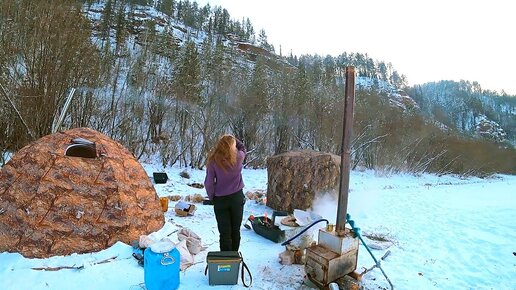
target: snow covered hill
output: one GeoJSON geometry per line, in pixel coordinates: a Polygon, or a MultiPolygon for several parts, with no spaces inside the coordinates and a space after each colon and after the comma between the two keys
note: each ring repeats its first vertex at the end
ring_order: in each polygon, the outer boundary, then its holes
{"type": "Polygon", "coordinates": [[[443,124],[450,128],[467,135],[474,136],[478,138],[494,141],[500,144],[506,143],[516,147],[516,97],[500,95],[494,92],[487,91],[483,91],[478,83],[465,81],[456,82],[452,81],[441,81],[423,84],[409,90],[411,94],[421,107],[421,112],[426,116],[443,124]]]}
{"type": "MultiPolygon", "coordinates": [[[[490,96],[483,93],[478,82],[460,82],[444,81],[412,87],[407,87],[403,80],[405,76],[401,76],[388,64],[368,58],[367,54],[345,53],[335,58],[337,62],[344,59],[357,68],[357,90],[375,91],[378,95],[387,98],[389,106],[400,109],[400,113],[408,112],[422,114],[432,123],[444,124],[446,130],[453,129],[463,134],[487,139],[500,143],[507,141],[513,145],[516,145],[516,133],[512,119],[516,113],[513,103],[496,100],[496,95],[490,96]],[[497,129],[488,132],[479,130],[479,125],[484,119],[497,129]]],[[[154,50],[160,55],[174,54],[178,47],[190,40],[195,42],[200,52],[204,49],[203,44],[212,35],[208,24],[202,23],[192,27],[179,20],[177,15],[173,17],[161,11],[158,1],[152,5],[118,5],[116,9],[122,9],[122,16],[114,16],[115,11],[102,1],[84,6],[84,12],[93,23],[93,39],[99,46],[110,45],[112,50],[117,50],[119,38],[127,37],[127,43],[121,46],[136,51],[150,45],[152,39],[159,35],[163,39],[154,50]],[[117,20],[106,29],[106,19],[116,17],[124,20],[117,20]]],[[[232,62],[252,68],[258,56],[266,60],[267,65],[274,70],[297,71],[297,56],[278,56],[265,41],[265,45],[259,43],[253,35],[248,35],[249,39],[244,39],[234,33],[217,34],[220,43],[230,50],[226,55],[232,62]]],[[[323,57],[317,56],[303,56],[307,62],[321,62],[323,57]]],[[[160,67],[170,66],[167,59],[162,59],[160,67]]],[[[127,52],[119,51],[118,55],[123,58],[127,52]]],[[[231,25],[238,27],[241,23],[237,21],[231,25]]]]}

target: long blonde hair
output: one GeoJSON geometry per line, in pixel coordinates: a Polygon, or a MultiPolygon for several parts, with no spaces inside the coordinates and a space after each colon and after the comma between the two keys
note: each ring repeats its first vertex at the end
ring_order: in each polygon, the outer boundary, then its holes
{"type": "Polygon", "coordinates": [[[208,163],[214,162],[225,171],[236,165],[237,159],[236,152],[232,149],[233,145],[236,141],[235,137],[226,133],[225,135],[221,136],[217,142],[216,146],[211,150],[208,156],[208,163]]]}

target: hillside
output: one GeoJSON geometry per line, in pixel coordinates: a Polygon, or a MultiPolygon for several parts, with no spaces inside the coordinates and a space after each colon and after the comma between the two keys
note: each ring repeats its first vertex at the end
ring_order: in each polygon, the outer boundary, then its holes
{"type": "Polygon", "coordinates": [[[425,116],[430,117],[439,122],[448,128],[454,129],[464,134],[480,137],[511,147],[516,146],[516,96],[499,95],[495,92],[483,91],[478,83],[465,81],[458,82],[448,81],[439,81],[441,82],[428,83],[410,88],[410,93],[419,104],[421,104],[422,112],[425,116]]]}
{"type": "MultiPolygon", "coordinates": [[[[356,66],[358,75],[357,90],[374,90],[389,97],[389,105],[402,109],[402,111],[420,109],[423,115],[445,126],[449,129],[454,129],[464,134],[488,139],[500,143],[516,146],[516,126],[515,122],[516,108],[515,99],[508,96],[500,96],[495,92],[483,91],[479,83],[464,81],[459,82],[445,81],[408,87],[405,82],[405,76],[401,75],[388,64],[370,59],[367,55],[346,53],[332,60],[326,59],[326,62],[334,62],[342,67],[346,65],[356,66]]],[[[192,39],[197,45],[198,49],[202,49],[201,45],[210,35],[201,28],[190,27],[159,10],[160,6],[138,6],[126,7],[127,30],[134,35],[137,44],[144,46],[148,44],[144,41],[147,35],[147,28],[151,27],[146,23],[154,23],[154,33],[171,37],[173,46],[179,46],[187,39],[192,39]]],[[[297,57],[292,56],[284,57],[277,55],[264,38],[260,44],[250,36],[229,33],[217,35],[224,46],[234,51],[232,58],[243,57],[251,67],[258,57],[264,58],[268,67],[275,70],[285,70],[296,71],[298,63],[297,57]]],[[[90,5],[87,11],[88,18],[92,20],[95,36],[102,36],[102,14],[106,11],[105,4],[90,5]]],[[[305,56],[309,61],[316,62],[320,61],[319,56],[305,56]]],[[[161,54],[172,47],[160,47],[161,54]]]]}
{"type": "MultiPolygon", "coordinates": [[[[203,167],[207,151],[217,136],[229,131],[244,141],[251,150],[246,166],[263,168],[267,156],[289,150],[310,149],[338,153],[340,149],[345,67],[353,65],[357,72],[357,83],[353,151],[354,167],[361,166],[389,171],[436,172],[454,172],[470,174],[487,174],[491,172],[514,172],[510,161],[514,153],[511,145],[514,139],[514,107],[508,107],[506,114],[493,114],[497,107],[481,106],[473,112],[469,106],[478,103],[465,101],[459,109],[466,112],[463,119],[456,117],[455,107],[446,105],[454,95],[450,92],[440,111],[430,106],[432,90],[407,87],[405,76],[396,71],[390,63],[371,59],[367,54],[345,52],[338,56],[301,55],[277,55],[263,30],[257,35],[249,19],[233,20],[223,7],[199,7],[195,2],[183,1],[117,1],[70,1],[68,6],[51,3],[9,0],[2,2],[0,27],[1,65],[7,68],[1,78],[5,93],[13,102],[1,98],[0,119],[0,147],[3,152],[12,152],[38,137],[48,134],[59,116],[71,88],[77,89],[62,127],[91,127],[119,141],[138,157],[158,155],[163,163],[203,167]],[[464,157],[464,148],[475,148],[468,158],[464,157]]],[[[493,97],[480,91],[480,101],[490,103],[493,97]]]]}

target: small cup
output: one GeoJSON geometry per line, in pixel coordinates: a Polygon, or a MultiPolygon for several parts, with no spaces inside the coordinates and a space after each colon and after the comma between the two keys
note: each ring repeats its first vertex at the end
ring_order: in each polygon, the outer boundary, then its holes
{"type": "Polygon", "coordinates": [[[168,204],[169,200],[168,197],[160,197],[160,201],[161,207],[163,212],[167,212],[168,210],[168,204]]]}

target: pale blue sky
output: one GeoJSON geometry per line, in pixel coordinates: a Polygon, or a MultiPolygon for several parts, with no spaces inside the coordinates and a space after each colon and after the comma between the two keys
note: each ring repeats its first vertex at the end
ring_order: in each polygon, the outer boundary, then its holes
{"type": "Polygon", "coordinates": [[[269,42],[274,45],[278,54],[281,44],[283,55],[291,51],[296,55],[307,54],[331,55],[335,56],[345,52],[355,52],[366,53],[372,58],[392,63],[399,72],[406,75],[411,85],[430,81],[447,80],[461,80],[478,81],[483,88],[500,91],[503,89],[508,93],[516,95],[516,18],[514,14],[516,10],[516,2],[509,0],[429,0],[361,0],[357,1],[341,0],[197,0],[201,7],[208,2],[212,7],[219,5],[227,9],[233,19],[240,19],[244,16],[249,17],[257,32],[262,28],[267,32],[269,42]]]}

